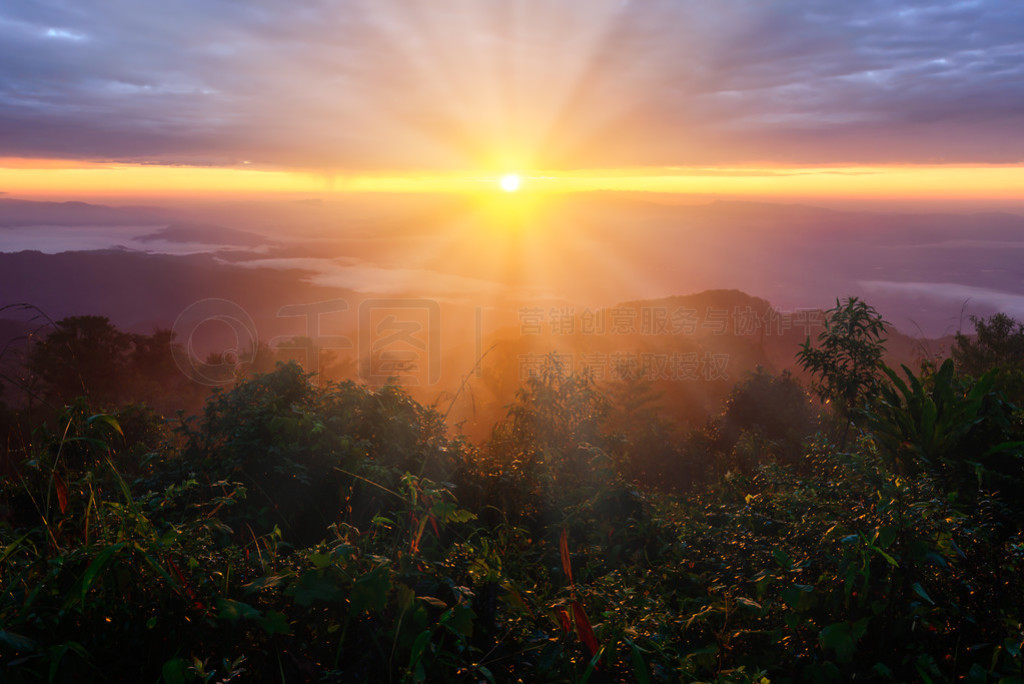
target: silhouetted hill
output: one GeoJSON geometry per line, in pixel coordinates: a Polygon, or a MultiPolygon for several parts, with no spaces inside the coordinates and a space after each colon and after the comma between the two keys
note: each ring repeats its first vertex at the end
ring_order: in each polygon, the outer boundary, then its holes
{"type": "MultiPolygon", "coordinates": [[[[809,336],[814,341],[822,330],[823,310],[784,311],[772,306],[767,300],[735,290],[711,290],[688,295],[627,302],[610,307],[591,309],[567,305],[547,307],[523,306],[518,311],[519,327],[505,327],[486,337],[481,348],[489,350],[470,386],[472,396],[463,397],[453,412],[453,420],[464,421],[463,428],[472,437],[482,440],[529,374],[537,372],[548,355],[554,354],[566,372],[590,372],[600,385],[643,378],[660,398],[659,408],[677,422],[697,426],[721,411],[724,400],[735,385],[761,366],[774,374],[789,371],[806,383],[808,379],[796,362],[796,354],[809,336]]],[[[952,339],[934,340],[912,338],[890,327],[885,361],[895,368],[904,363],[915,369],[921,358],[931,358],[949,349],[952,339]]]]}
{"type": "Polygon", "coordinates": [[[300,272],[289,270],[241,268],[224,263],[211,255],[172,256],[115,250],[43,254],[38,252],[0,253],[0,286],[5,303],[26,302],[37,306],[55,320],[70,315],[93,314],[106,316],[124,329],[146,332],[153,326],[169,327],[186,308],[198,301],[209,299],[222,299],[237,303],[256,320],[263,320],[272,325],[280,308],[290,304],[313,302],[345,294],[336,290],[328,291],[305,283],[300,272]]]}
{"type": "Polygon", "coordinates": [[[76,201],[58,202],[31,201],[5,198],[0,198],[0,226],[20,226],[43,225],[60,226],[83,225],[144,225],[166,223],[173,213],[166,209],[155,207],[113,207],[76,201]]]}

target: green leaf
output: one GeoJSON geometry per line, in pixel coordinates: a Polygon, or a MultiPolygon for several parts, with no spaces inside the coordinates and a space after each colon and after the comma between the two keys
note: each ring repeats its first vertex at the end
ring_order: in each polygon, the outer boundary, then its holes
{"type": "Polygon", "coordinates": [[[391,519],[387,517],[378,514],[373,517],[371,521],[371,525],[380,525],[389,528],[395,526],[395,522],[391,519]]]}
{"type": "Polygon", "coordinates": [[[750,609],[758,611],[762,610],[762,605],[756,601],[752,599],[745,597],[737,597],[735,600],[738,604],[750,609]]]}
{"type": "Polygon", "coordinates": [[[36,649],[36,642],[29,638],[9,631],[0,630],[0,645],[16,652],[32,651],[36,649]]]}
{"type": "Polygon", "coordinates": [[[6,561],[17,549],[21,544],[29,535],[28,532],[4,548],[3,552],[0,556],[0,564],[6,561]]]}
{"type": "Polygon", "coordinates": [[[875,673],[887,681],[895,681],[895,677],[892,670],[882,662],[877,662],[872,668],[875,673]]]}
{"type": "Polygon", "coordinates": [[[50,665],[48,681],[52,682],[56,681],[58,672],[68,651],[75,653],[83,662],[88,662],[90,654],[80,643],[73,641],[68,641],[63,643],[57,644],[48,648],[48,658],[50,665]]]}
{"type": "Polygon", "coordinates": [[[91,588],[97,577],[103,570],[115,554],[121,550],[126,544],[126,542],[120,542],[104,549],[93,561],[86,570],[81,580],[80,595],[80,602],[84,606],[87,593],[91,588]]]}
{"type": "Polygon", "coordinates": [[[631,648],[631,659],[634,676],[634,680],[639,684],[649,684],[650,680],[649,669],[638,646],[634,642],[629,641],[631,648]]]}
{"type": "Polygon", "coordinates": [[[359,578],[354,584],[350,596],[352,609],[357,612],[369,609],[380,611],[386,606],[391,583],[388,568],[384,566],[379,566],[359,578]]]}
{"type": "Polygon", "coordinates": [[[930,604],[932,605],[936,605],[935,603],[926,592],[920,583],[914,583],[912,586],[913,591],[920,597],[930,604]]]}
{"type": "Polygon", "coordinates": [[[781,595],[782,601],[791,608],[798,611],[804,610],[810,607],[813,602],[813,586],[800,584],[796,584],[781,591],[781,595]]]}
{"type": "Polygon", "coordinates": [[[898,561],[892,556],[886,552],[876,546],[872,545],[869,547],[875,552],[882,556],[891,566],[895,567],[899,567],[898,561]]]}
{"type": "Polygon", "coordinates": [[[976,663],[972,665],[967,674],[967,682],[974,684],[986,684],[989,680],[988,673],[985,668],[976,663]]]}
{"type": "Polygon", "coordinates": [[[855,640],[849,623],[841,622],[827,626],[820,631],[819,640],[823,647],[835,651],[837,659],[840,663],[848,663],[852,661],[855,645],[855,640]]]}
{"type": "Polygon", "coordinates": [[[285,615],[277,610],[270,610],[263,617],[259,619],[259,623],[263,629],[267,634],[291,634],[290,626],[285,615]]]}
{"type": "Polygon", "coordinates": [[[882,549],[888,548],[894,541],[898,532],[898,528],[895,526],[884,526],[878,530],[878,537],[876,541],[876,546],[882,549]]]}
{"type": "Polygon", "coordinates": [[[100,422],[105,424],[123,437],[124,437],[123,431],[118,421],[113,416],[106,414],[98,414],[92,416],[87,419],[87,424],[92,425],[93,423],[100,422]]]}
{"type": "Polygon", "coordinates": [[[176,579],[171,577],[169,573],[165,570],[155,558],[145,551],[145,549],[137,542],[132,545],[136,550],[143,554],[143,558],[160,576],[164,578],[168,585],[176,589],[180,589],[180,584],[176,579]]]}
{"type": "Polygon", "coordinates": [[[458,604],[449,610],[450,618],[446,621],[446,626],[452,631],[464,637],[468,638],[472,637],[475,615],[474,611],[468,606],[462,604],[458,604]]]}
{"type": "Polygon", "coordinates": [[[452,511],[447,518],[447,522],[460,523],[468,522],[476,519],[478,517],[473,513],[464,509],[457,509],[452,511]]]}
{"type": "Polygon", "coordinates": [[[396,593],[396,604],[399,610],[403,612],[409,609],[416,597],[413,589],[404,584],[400,583],[395,585],[396,593]]]}
{"type": "Polygon", "coordinates": [[[253,594],[268,588],[275,588],[280,586],[290,577],[287,575],[272,575],[258,578],[247,584],[242,586],[246,594],[253,594]]]}
{"type": "Polygon", "coordinates": [[[1005,452],[1010,451],[1024,450],[1024,441],[1013,441],[1009,442],[1004,442],[994,446],[985,452],[984,456],[986,457],[1005,452]]]}
{"type": "Polygon", "coordinates": [[[317,601],[332,602],[343,602],[347,594],[338,584],[318,570],[311,570],[304,573],[299,579],[285,590],[285,594],[292,596],[297,604],[307,607],[317,601]]]}
{"type": "Polygon", "coordinates": [[[163,679],[166,684],[184,684],[187,682],[188,666],[182,658],[176,657],[164,662],[162,669],[162,675],[163,679]]]}
{"type": "Polygon", "coordinates": [[[434,597],[426,596],[420,596],[416,598],[418,598],[429,605],[442,610],[446,610],[449,606],[443,601],[434,597]]]}
{"type": "Polygon", "coordinates": [[[871,620],[870,616],[854,622],[851,628],[851,634],[855,642],[858,641],[864,637],[867,632],[867,628],[871,620]]]}
{"type": "Polygon", "coordinates": [[[431,635],[431,631],[428,629],[419,633],[413,643],[410,653],[409,669],[413,669],[420,661],[426,648],[430,641],[431,635]]]}
{"type": "Polygon", "coordinates": [[[482,665],[478,665],[476,669],[486,680],[492,684],[496,684],[496,680],[493,674],[489,669],[482,665]]]}
{"type": "Polygon", "coordinates": [[[229,599],[217,598],[216,603],[219,610],[217,618],[234,622],[236,622],[241,619],[256,619],[260,618],[262,614],[260,610],[246,603],[229,599]]]}

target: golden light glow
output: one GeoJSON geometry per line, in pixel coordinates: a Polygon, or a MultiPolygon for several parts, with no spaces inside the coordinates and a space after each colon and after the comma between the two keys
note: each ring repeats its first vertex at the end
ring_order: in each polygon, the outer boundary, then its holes
{"type": "MultiPolygon", "coordinates": [[[[1019,202],[1024,193],[1024,165],[936,165],[813,167],[674,167],[533,171],[530,176],[530,195],[575,192],[606,191],[663,193],[704,197],[771,197],[783,201],[813,198],[1002,201],[1019,202]]],[[[419,172],[298,171],[244,167],[204,167],[0,158],[0,192],[12,198],[74,199],[249,196],[254,195],[326,195],[360,193],[454,193],[486,196],[493,193],[495,176],[487,173],[419,172]]],[[[509,193],[522,188],[522,178],[514,173],[499,178],[499,188],[509,193]]]]}
{"type": "Polygon", "coordinates": [[[515,174],[507,174],[501,178],[500,183],[501,187],[504,191],[509,193],[517,191],[520,187],[521,181],[519,175],[515,174]]]}

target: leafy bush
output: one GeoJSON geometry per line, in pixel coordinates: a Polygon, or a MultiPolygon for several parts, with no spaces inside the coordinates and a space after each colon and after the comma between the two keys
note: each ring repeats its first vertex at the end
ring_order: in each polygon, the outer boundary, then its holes
{"type": "Polygon", "coordinates": [[[991,371],[996,374],[996,388],[1003,392],[1010,400],[1018,404],[1024,403],[1024,324],[1000,312],[987,319],[972,316],[970,320],[975,328],[975,335],[971,337],[958,332],[952,350],[952,357],[959,372],[978,378],[991,371]]]}
{"type": "Polygon", "coordinates": [[[180,462],[183,468],[193,468],[209,482],[230,479],[243,482],[250,494],[234,513],[260,535],[279,525],[289,540],[305,545],[322,539],[328,526],[348,515],[355,524],[363,524],[385,504],[383,489],[397,489],[402,473],[411,472],[444,480],[453,468],[453,458],[440,416],[415,402],[397,387],[387,386],[375,391],[351,382],[316,387],[296,363],[279,364],[275,371],[254,377],[226,391],[215,390],[197,426],[183,425],[185,443],[180,462]]]}
{"type": "Polygon", "coordinates": [[[990,371],[977,380],[955,377],[953,360],[946,360],[936,372],[917,376],[904,365],[905,382],[894,370],[883,368],[891,383],[881,387],[877,400],[867,414],[870,427],[884,457],[888,458],[897,471],[904,474],[928,473],[944,491],[959,494],[967,502],[974,502],[980,490],[1000,491],[1004,502],[1015,507],[1024,488],[1024,444],[1011,419],[1015,409],[994,391],[995,371],[990,371]]]}
{"type": "Polygon", "coordinates": [[[809,337],[796,357],[803,368],[811,373],[814,380],[811,388],[824,401],[831,404],[845,423],[840,439],[840,450],[845,448],[852,420],[859,405],[877,386],[885,340],[883,336],[887,324],[874,308],[854,296],[841,302],[837,299],[836,306],[827,312],[824,328],[818,337],[818,347],[812,347],[809,337]]]}
{"type": "Polygon", "coordinates": [[[983,378],[957,377],[946,363],[934,372],[887,372],[873,404],[864,402],[864,431],[848,448],[801,440],[808,403],[792,380],[758,373],[736,388],[721,422],[691,434],[677,450],[712,457],[717,441],[770,447],[776,462],[751,464],[681,495],[637,484],[631,460],[658,429],[639,425],[657,414],[617,409],[587,376],[567,376],[555,366],[527,382],[489,443],[479,449],[447,436],[440,418],[393,386],[374,390],[349,383],[317,388],[292,364],[213,394],[202,417],[181,424],[175,437],[143,407],[97,415],[83,400],[66,408],[24,444],[25,458],[0,486],[0,679],[13,682],[198,681],[549,681],[556,682],[1019,681],[1024,667],[1024,537],[1001,476],[1020,478],[1015,409],[983,378]]]}
{"type": "Polygon", "coordinates": [[[732,451],[743,439],[752,445],[752,452],[745,461],[748,468],[773,460],[786,463],[796,463],[802,455],[804,441],[815,432],[816,420],[809,398],[796,380],[787,371],[776,377],[761,367],[733,389],[726,401],[724,411],[719,421],[718,433],[723,450],[732,451]]]}

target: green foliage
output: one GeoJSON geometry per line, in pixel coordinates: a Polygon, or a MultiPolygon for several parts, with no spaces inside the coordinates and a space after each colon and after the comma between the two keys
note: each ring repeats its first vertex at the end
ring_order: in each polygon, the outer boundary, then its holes
{"type": "Polygon", "coordinates": [[[837,300],[835,307],[828,311],[823,331],[818,336],[818,346],[813,348],[808,337],[797,356],[798,363],[813,376],[812,390],[824,401],[831,404],[846,422],[841,441],[841,448],[845,448],[848,431],[855,410],[868,395],[877,387],[881,361],[884,351],[886,323],[874,308],[854,296],[842,301],[837,300]]]}
{"type": "Polygon", "coordinates": [[[802,454],[804,441],[814,432],[816,425],[815,416],[807,394],[788,371],[776,376],[760,367],[735,387],[727,399],[718,430],[723,449],[729,451],[744,443],[751,445],[751,453],[744,459],[747,469],[771,460],[789,463],[796,463],[802,454]]]}
{"type": "Polygon", "coordinates": [[[971,316],[970,320],[975,328],[975,336],[971,338],[958,332],[952,351],[952,357],[961,372],[977,377],[996,368],[1019,369],[1024,363],[1024,323],[1020,323],[1005,314],[999,313],[987,319],[971,316]]]}
{"type": "Polygon", "coordinates": [[[538,373],[529,377],[522,388],[516,394],[516,401],[509,409],[507,419],[495,427],[492,448],[520,460],[526,461],[545,451],[566,452],[584,443],[599,443],[601,421],[607,410],[607,400],[598,391],[592,378],[586,374],[570,374],[563,369],[556,355],[551,355],[546,359],[538,373]]]}
{"type": "MultiPolygon", "coordinates": [[[[680,612],[690,615],[687,631],[677,637],[684,650],[705,642],[708,650],[699,666],[711,669],[730,663],[765,668],[772,679],[843,681],[888,677],[896,681],[918,681],[922,668],[933,681],[946,681],[975,663],[988,669],[1006,639],[1019,640],[1019,620],[1009,603],[993,602],[977,593],[987,586],[1015,605],[1022,587],[1016,570],[1022,561],[1018,542],[1004,545],[998,524],[982,517],[970,518],[950,504],[926,477],[893,480],[875,458],[834,454],[822,449],[813,455],[814,471],[798,477],[792,470],[768,465],[751,477],[733,477],[699,498],[674,550],[684,571],[666,576],[664,590],[651,586],[651,592],[665,592],[669,586],[688,587],[697,596],[684,602],[680,612]],[[993,584],[1010,580],[999,589],[993,584]]],[[[991,670],[1008,676],[1022,661],[1012,656],[991,670]]]]}
{"type": "Polygon", "coordinates": [[[483,453],[467,462],[458,480],[465,484],[462,500],[481,507],[491,507],[485,517],[490,522],[504,521],[526,525],[538,535],[549,525],[567,525],[574,534],[585,540],[610,534],[610,527],[623,533],[643,508],[642,497],[626,478],[628,466],[615,458],[619,444],[609,438],[604,428],[609,404],[588,374],[566,374],[552,355],[543,365],[539,374],[528,379],[508,412],[507,418],[496,426],[491,440],[483,453]]]}
{"type": "Polygon", "coordinates": [[[291,540],[306,544],[321,540],[328,525],[341,520],[341,511],[347,512],[355,524],[364,524],[387,500],[387,490],[397,489],[402,474],[409,471],[441,479],[447,477],[453,466],[443,423],[437,414],[413,401],[399,387],[387,386],[375,391],[351,382],[317,387],[310,383],[309,378],[296,363],[279,364],[275,371],[254,377],[226,391],[215,390],[197,426],[184,425],[181,430],[186,441],[181,461],[196,469],[208,481],[231,479],[244,483],[249,492],[248,500],[234,511],[260,534],[280,526],[291,540]]]}
{"type": "Polygon", "coordinates": [[[1023,667],[1024,542],[1007,487],[1020,474],[1015,412],[986,379],[958,378],[947,363],[933,373],[887,373],[866,413],[865,433],[847,450],[805,441],[810,404],[792,378],[759,372],[736,387],[720,421],[673,447],[676,454],[714,454],[717,442],[771,456],[680,495],[639,484],[635,460],[667,430],[642,382],[611,389],[610,399],[586,376],[569,376],[553,365],[528,383],[482,450],[447,436],[440,418],[394,387],[372,389],[349,383],[316,388],[296,365],[286,365],[214,394],[200,418],[182,423],[175,438],[143,407],[106,415],[76,402],[34,433],[16,472],[2,477],[0,519],[0,660],[4,681],[230,681],[557,682],[1018,681],[1023,667]]]}
{"type": "Polygon", "coordinates": [[[1012,401],[1018,404],[1024,402],[1024,323],[1020,323],[1000,312],[987,319],[972,316],[970,320],[976,329],[973,337],[957,333],[951,355],[960,373],[977,377],[993,371],[996,375],[996,387],[1012,401]]]}
{"type": "Polygon", "coordinates": [[[980,414],[985,396],[990,392],[994,379],[991,374],[984,376],[968,390],[955,380],[952,360],[946,360],[937,372],[923,379],[916,376],[907,366],[902,367],[908,382],[903,381],[894,370],[885,367],[884,371],[892,383],[881,387],[879,399],[871,416],[871,427],[885,449],[894,457],[897,467],[904,472],[914,472],[925,469],[937,472],[946,465],[970,432],[984,417],[980,414]]]}
{"type": "Polygon", "coordinates": [[[174,341],[174,334],[168,330],[158,330],[149,335],[128,334],[118,329],[106,318],[99,316],[72,316],[56,322],[52,331],[42,340],[35,343],[29,351],[26,365],[33,382],[41,382],[46,397],[58,404],[70,403],[79,396],[87,397],[91,404],[111,410],[128,403],[144,401],[164,413],[172,413],[179,409],[194,407],[203,392],[201,387],[189,381],[178,368],[174,355],[186,354],[174,341]]]}
{"type": "Polygon", "coordinates": [[[52,395],[64,402],[80,395],[90,396],[98,405],[108,404],[118,399],[126,380],[127,358],[131,348],[131,336],[116,329],[107,318],[98,316],[73,316],[57,322],[54,330],[42,341],[32,347],[28,360],[29,369],[47,384],[52,395]]]}
{"type": "Polygon", "coordinates": [[[653,388],[653,384],[641,372],[622,372],[616,380],[605,385],[606,410],[601,419],[603,445],[615,462],[619,472],[625,479],[656,489],[682,491],[704,479],[704,468],[686,458],[683,446],[684,429],[669,418],[661,404],[661,395],[653,388]]]}
{"type": "Polygon", "coordinates": [[[976,380],[955,377],[953,361],[947,359],[936,372],[917,376],[904,365],[905,382],[893,369],[883,368],[890,382],[880,388],[877,400],[867,414],[869,426],[883,456],[889,459],[897,471],[904,474],[926,472],[947,491],[959,494],[971,502],[979,489],[1000,490],[1008,503],[1015,506],[1018,494],[1024,489],[1024,446],[1012,420],[1013,407],[994,391],[996,371],[991,370],[976,380]]]}

